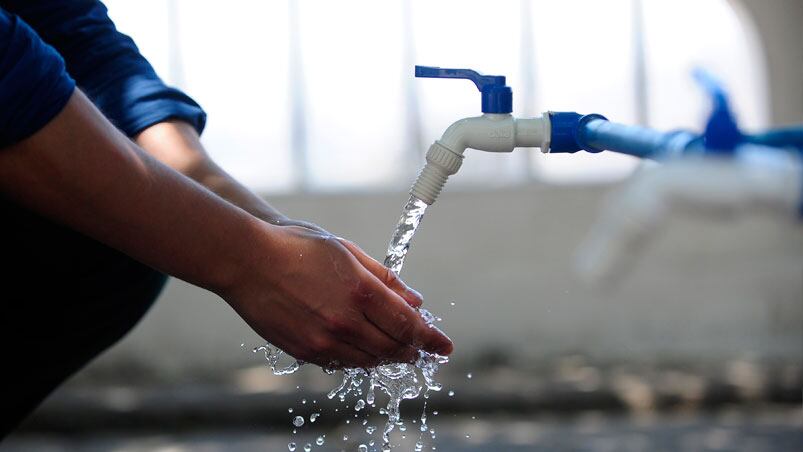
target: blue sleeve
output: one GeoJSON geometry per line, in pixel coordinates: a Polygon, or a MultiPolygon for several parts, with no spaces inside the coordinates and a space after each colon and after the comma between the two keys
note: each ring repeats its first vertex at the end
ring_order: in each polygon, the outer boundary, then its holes
{"type": "Polygon", "coordinates": [[[181,91],[165,85],[139,51],[132,39],[118,31],[108,16],[106,7],[98,0],[1,0],[4,7],[22,18],[36,30],[44,41],[56,48],[66,62],[67,70],[82,90],[104,114],[109,119],[128,136],[132,136],[151,125],[172,118],[181,119],[193,125],[199,133],[204,129],[206,114],[195,101],[181,91]]]}
{"type": "Polygon", "coordinates": [[[75,83],[66,72],[64,61],[53,48],[45,44],[29,26],[18,17],[0,8],[0,149],[28,137],[41,128],[64,108],[75,88],[75,83]]]}

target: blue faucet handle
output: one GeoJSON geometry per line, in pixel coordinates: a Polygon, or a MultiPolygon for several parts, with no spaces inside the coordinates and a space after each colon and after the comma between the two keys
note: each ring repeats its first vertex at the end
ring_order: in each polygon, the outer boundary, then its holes
{"type": "Polygon", "coordinates": [[[467,79],[472,81],[481,92],[489,86],[505,86],[506,82],[505,76],[484,75],[471,69],[455,69],[424,66],[415,65],[415,77],[430,78],[444,78],[467,79]]]}
{"type": "Polygon", "coordinates": [[[499,113],[506,114],[512,112],[512,90],[506,84],[506,80],[505,76],[492,75],[484,75],[476,71],[469,69],[457,69],[423,66],[415,65],[415,77],[465,79],[472,81],[482,94],[482,113],[499,113]]]}

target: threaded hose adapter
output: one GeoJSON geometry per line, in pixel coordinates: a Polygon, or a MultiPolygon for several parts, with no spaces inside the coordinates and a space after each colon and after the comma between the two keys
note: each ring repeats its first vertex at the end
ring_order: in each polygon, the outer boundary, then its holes
{"type": "Polygon", "coordinates": [[[455,174],[459,169],[462,164],[464,156],[454,152],[442,145],[437,140],[431,146],[426,155],[427,162],[420,172],[409,193],[429,205],[434,203],[441,191],[449,176],[455,174]]]}

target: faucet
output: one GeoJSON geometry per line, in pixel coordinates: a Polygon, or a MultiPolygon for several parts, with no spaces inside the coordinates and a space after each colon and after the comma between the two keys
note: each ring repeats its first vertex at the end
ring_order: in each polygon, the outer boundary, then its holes
{"type": "Polygon", "coordinates": [[[694,75],[712,100],[712,110],[701,135],[681,131],[665,134],[653,130],[605,122],[598,119],[578,120],[576,134],[580,147],[606,148],[663,161],[661,166],[643,168],[608,198],[598,220],[578,249],[575,258],[575,271],[583,281],[601,286],[614,286],[633,259],[662,225],[666,217],[675,214],[688,214],[718,218],[729,218],[748,211],[754,211],[797,222],[803,219],[803,126],[793,126],[755,134],[747,134],[741,131],[731,110],[725,90],[715,78],[699,69],[694,75]]]}
{"type": "Polygon", "coordinates": [[[455,69],[421,66],[415,66],[415,77],[426,78],[466,79],[472,81],[481,94],[481,116],[460,119],[448,127],[441,137],[431,145],[426,155],[426,163],[420,172],[410,191],[411,195],[429,205],[434,203],[449,177],[457,173],[463,162],[465,150],[469,148],[489,152],[511,152],[518,147],[537,147],[544,153],[573,153],[579,151],[597,153],[606,150],[642,157],[647,157],[660,151],[682,153],[697,146],[700,137],[689,132],[680,131],[666,134],[648,129],[612,123],[600,114],[583,115],[573,112],[560,112],[550,111],[533,118],[513,118],[512,113],[512,90],[506,83],[506,77],[498,75],[485,75],[470,69],[455,69]]]}
{"type": "Polygon", "coordinates": [[[481,94],[481,107],[482,115],[458,120],[448,127],[440,139],[435,141],[430,147],[426,155],[426,162],[411,189],[411,195],[430,205],[435,202],[449,176],[456,174],[462,164],[465,150],[469,148],[489,152],[511,152],[517,147],[537,147],[544,151],[550,148],[550,118],[548,114],[533,118],[515,118],[511,115],[512,109],[512,90],[506,83],[505,76],[483,75],[471,69],[451,69],[435,67],[415,66],[415,77],[436,78],[467,79],[473,82],[481,94]]]}
{"type": "Polygon", "coordinates": [[[803,126],[795,126],[753,134],[743,133],[738,126],[729,105],[725,91],[717,80],[702,70],[695,71],[695,77],[712,99],[713,108],[702,134],[681,130],[663,132],[648,128],[616,123],[599,114],[582,115],[574,112],[547,112],[535,118],[516,118],[512,116],[512,91],[504,76],[483,75],[473,70],[415,66],[415,77],[470,79],[481,93],[481,116],[460,119],[447,128],[440,139],[433,142],[426,155],[426,162],[410,191],[412,196],[430,205],[435,202],[449,176],[458,173],[467,148],[490,152],[510,152],[519,147],[537,147],[544,153],[601,152],[605,150],[662,161],[662,166],[640,170],[625,188],[612,196],[602,217],[576,255],[576,272],[587,282],[598,282],[615,266],[614,262],[644,242],[643,237],[656,228],[669,206],[683,205],[696,207],[702,211],[720,211],[723,207],[738,210],[752,207],[776,212],[799,219],[803,218],[803,126]]]}

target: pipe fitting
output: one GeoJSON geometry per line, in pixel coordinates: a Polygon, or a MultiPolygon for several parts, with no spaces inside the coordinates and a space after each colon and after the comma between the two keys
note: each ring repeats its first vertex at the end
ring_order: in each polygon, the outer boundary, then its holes
{"type": "Polygon", "coordinates": [[[456,153],[450,150],[436,141],[432,145],[427,153],[426,158],[427,163],[422,169],[411,189],[410,194],[415,197],[430,205],[436,200],[449,176],[453,175],[457,172],[462,164],[464,156],[456,153]]]}

